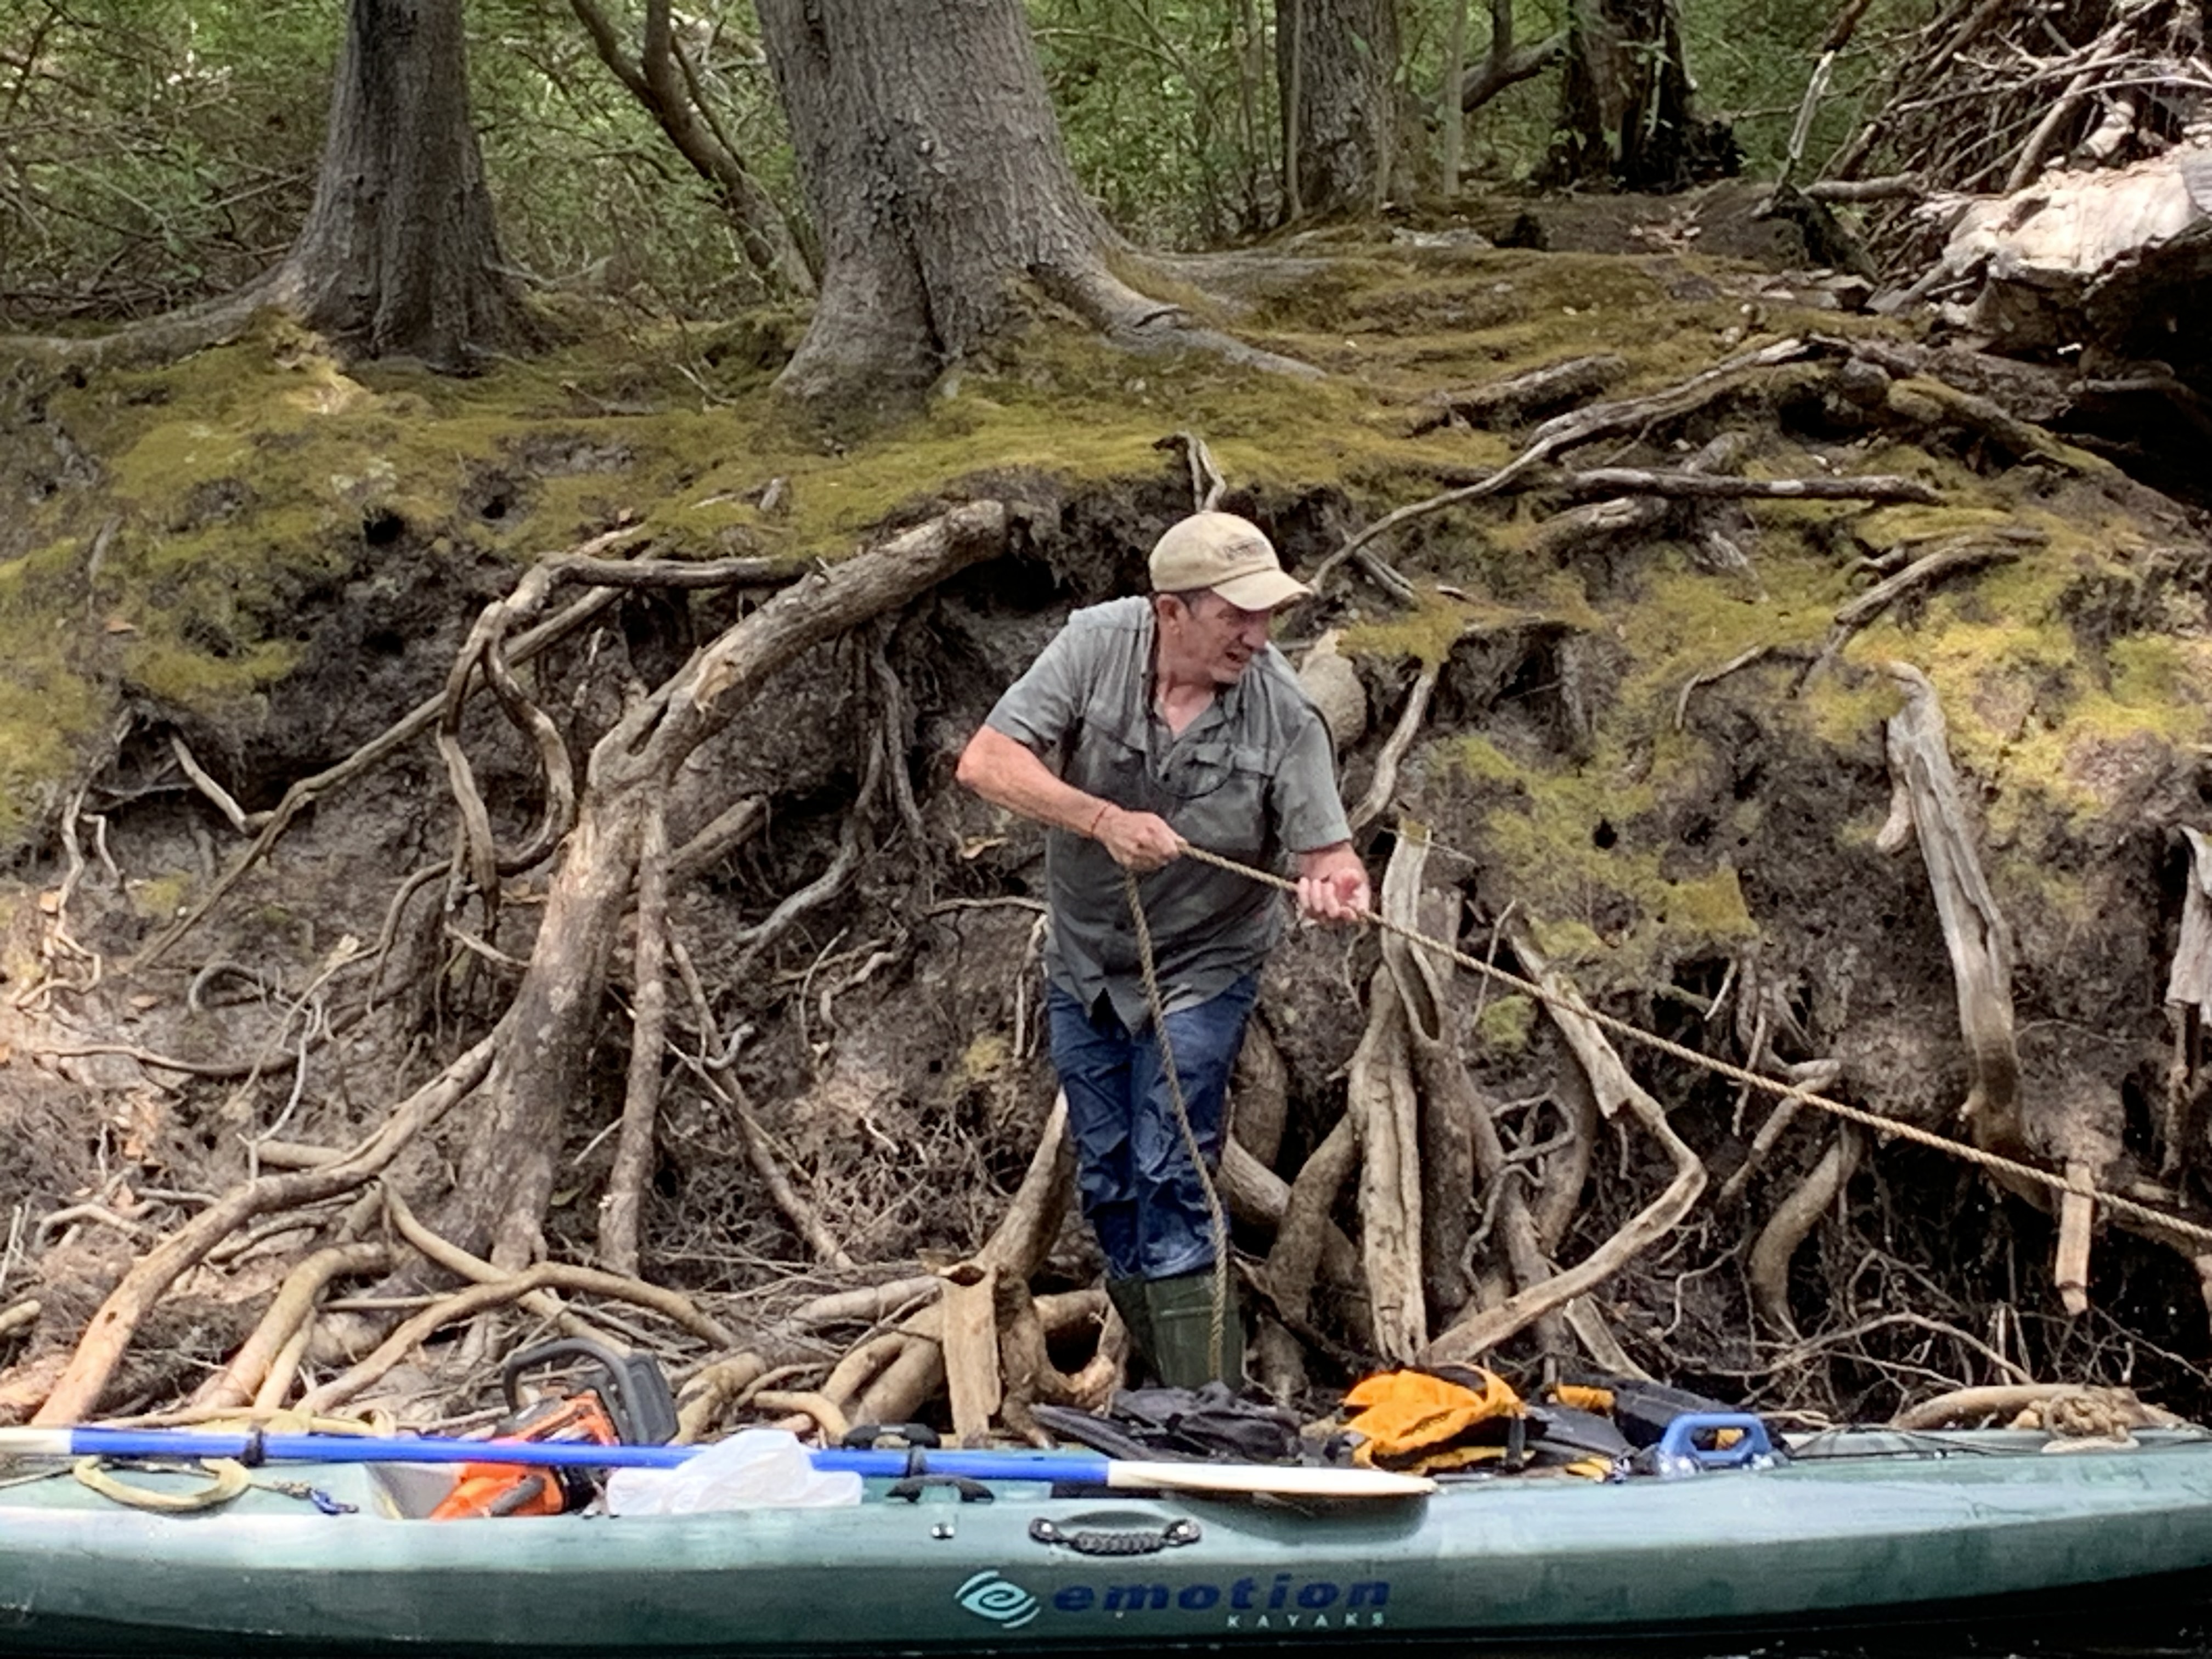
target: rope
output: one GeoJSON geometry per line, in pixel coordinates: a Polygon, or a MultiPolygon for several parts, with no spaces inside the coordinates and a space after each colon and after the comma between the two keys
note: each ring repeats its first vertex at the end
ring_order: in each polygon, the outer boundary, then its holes
{"type": "MultiPolygon", "coordinates": [[[[1785,1100],[1809,1105],[1841,1119],[1936,1150],[1997,1173],[2045,1187],[2056,1193],[2089,1198],[2118,1215],[2128,1216],[2212,1249],[2212,1228],[2179,1218],[2146,1204],[1926,1129],[1829,1098],[1802,1085],[1771,1078],[1694,1049],[1591,1007],[1578,997],[1562,996],[1526,978],[1462,951],[1454,945],[1389,920],[1370,908],[1361,911],[1359,919],[1555,1009],[1564,1009],[1599,1026],[1673,1058],[1785,1100]]],[[[1293,894],[1297,883],[1184,842],[1183,854],[1293,894]]],[[[1150,983],[1149,941],[1139,911],[1139,943],[1150,983]]],[[[1134,879],[1124,872],[1133,908],[1136,904],[1134,879]]]]}
{"type": "Polygon", "coordinates": [[[206,1485],[182,1491],[154,1489],[127,1482],[109,1473],[100,1456],[85,1456],[73,1464],[71,1473],[78,1482],[96,1493],[131,1507],[158,1512],[188,1513],[228,1503],[245,1492],[252,1483],[250,1474],[242,1463],[229,1458],[203,1459],[203,1467],[209,1478],[206,1485]]]}
{"type": "Polygon", "coordinates": [[[1150,1014],[1183,1145],[1200,1182],[1212,1235],[1212,1303],[1209,1331],[1208,1365],[1213,1376],[1219,1377],[1224,1369],[1229,1290],[1227,1222],[1222,1202],[1190,1120],[1166,1024],[1165,1002],[1158,981],[1152,939],[1133,872],[1123,870],[1125,893],[1133,921],[1150,1014]]]}

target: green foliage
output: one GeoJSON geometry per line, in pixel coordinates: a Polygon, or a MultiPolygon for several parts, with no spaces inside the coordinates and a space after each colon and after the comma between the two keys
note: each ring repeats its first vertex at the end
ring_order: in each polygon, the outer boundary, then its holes
{"type": "MultiPolygon", "coordinates": [[[[148,315],[236,289],[287,248],[310,202],[346,0],[0,0],[0,326],[46,327],[148,315]]],[[[714,196],[600,59],[569,4],[536,0],[468,0],[474,109],[507,256],[544,289],[620,296],[646,321],[729,315],[762,297],[714,196]]],[[[1270,234],[1283,213],[1276,0],[1027,0],[1043,68],[1078,174],[1115,224],[1137,242],[1167,247],[1217,245],[1270,234]]],[[[1702,108],[1735,121],[1753,171],[1771,173],[1783,153],[1832,9],[1806,0],[1680,0],[1702,108]]],[[[677,15],[681,48],[715,130],[796,222],[801,213],[789,145],[750,0],[702,0],[677,15]]],[[[1400,0],[1399,103],[1392,198],[1401,205],[1431,196],[1438,184],[1450,11],[1468,0],[1400,0]]],[[[1552,145],[1559,100],[1556,70],[1512,88],[1466,120],[1462,187],[1488,190],[1526,181],[1552,145]]],[[[1807,171],[1857,130],[1896,58],[1932,14],[1934,0],[1875,0],[1814,121],[1807,171]]],[[[1571,0],[1516,0],[1515,40],[1525,46],[1566,27],[1571,0]]],[[[633,56],[641,35],[643,0],[594,0],[633,56]]],[[[1490,7],[1469,3],[1464,56],[1477,65],[1489,47],[1490,7]]]]}
{"type": "MultiPolygon", "coordinates": [[[[620,296],[647,317],[724,315],[762,299],[763,293],[714,194],[599,58],[569,6],[536,0],[473,0],[470,15],[473,107],[507,255],[542,285],[620,296]]],[[[720,135],[789,216],[799,211],[789,146],[749,0],[713,0],[680,10],[678,37],[720,135]]],[[[643,6],[635,0],[596,0],[635,58],[642,36],[643,6]]]]}
{"type": "Polygon", "coordinates": [[[254,5],[198,6],[184,0],[91,0],[65,8],[49,0],[0,0],[0,316],[49,322],[150,315],[244,283],[289,244],[311,199],[341,10],[325,0],[264,0],[254,5]]]}

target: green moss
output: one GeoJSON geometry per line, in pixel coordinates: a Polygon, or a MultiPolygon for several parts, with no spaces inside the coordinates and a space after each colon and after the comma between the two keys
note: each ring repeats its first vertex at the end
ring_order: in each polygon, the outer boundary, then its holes
{"type": "Polygon", "coordinates": [[[1485,737],[1468,737],[1454,746],[1455,763],[1479,797],[1476,855],[1498,890],[1524,906],[1540,949],[1565,964],[1594,970],[1595,984],[1633,983],[1659,973],[1679,957],[1741,942],[1757,935],[1733,867],[1721,861],[1698,869],[1672,843],[1658,778],[1679,779],[1683,788],[1697,787],[1693,767],[1653,765],[1648,776],[1626,764],[1623,752],[1606,745],[1588,766],[1572,767],[1519,763],[1485,737]]]}
{"type": "Polygon", "coordinates": [[[143,879],[134,879],[128,884],[129,898],[136,913],[149,921],[164,924],[184,912],[191,896],[195,884],[191,875],[181,872],[143,879]]]}
{"type": "Polygon", "coordinates": [[[1538,1006],[1533,998],[1517,994],[1499,997],[1486,1004],[1475,1023],[1477,1036],[1486,1047],[1504,1055],[1518,1054],[1525,1050],[1534,1030],[1538,1006]]]}

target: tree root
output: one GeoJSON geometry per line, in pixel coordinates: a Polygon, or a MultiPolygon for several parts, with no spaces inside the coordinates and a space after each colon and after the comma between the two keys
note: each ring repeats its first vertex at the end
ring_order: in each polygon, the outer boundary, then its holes
{"type": "Polygon", "coordinates": [[[1479,1358],[1547,1315],[1601,1285],[1674,1229],[1694,1206],[1707,1182],[1705,1169],[1693,1150],[1677,1135],[1659,1103],[1635,1083],[1595,1024],[1578,1012],[1585,1006],[1570,981],[1547,964],[1523,927],[1516,927],[1511,934],[1513,948],[1528,975],[1546,990],[1545,1007],[1580,1061],[1601,1113],[1609,1117],[1624,1108],[1668,1153],[1675,1172],[1667,1188],[1578,1264],[1515,1295],[1500,1305],[1465,1316],[1428,1345],[1421,1358],[1423,1364],[1466,1363],[1479,1358]]]}
{"type": "Polygon", "coordinates": [[[1389,810],[1396,790],[1400,768],[1419,733],[1443,670],[1440,664],[1425,664],[1417,676],[1397,723],[1381,750],[1367,790],[1347,817],[1354,837],[1389,810]]]}
{"type": "MultiPolygon", "coordinates": [[[[380,1197],[386,1219],[392,1229],[428,1261],[462,1279],[478,1285],[504,1283],[512,1276],[439,1236],[422,1224],[400,1194],[387,1183],[381,1186],[380,1197]]],[[[521,1305],[535,1317],[550,1321],[568,1335],[588,1339],[618,1349],[626,1346],[598,1326],[567,1308],[550,1290],[532,1291],[519,1298],[521,1305]]]]}
{"type": "Polygon", "coordinates": [[[2040,1411],[2060,1401],[2081,1401],[2124,1426],[2167,1427],[2185,1426],[2185,1419],[2140,1400],[2132,1389],[2051,1383],[2021,1383],[1960,1389],[1917,1403],[1894,1414],[1888,1426],[1905,1431],[1984,1425],[1993,1419],[2012,1419],[2030,1410],[2040,1411]]]}
{"type": "Polygon", "coordinates": [[[261,1177],[238,1188],[204,1210],[136,1262],[94,1316],[62,1374],[33,1419],[39,1425],[72,1424],[89,1418],[139,1323],[170,1285],[237,1226],[258,1215],[349,1191],[382,1170],[421,1131],[428,1127],[482,1079],[507,1030],[504,1021],[398,1106],[378,1132],[338,1160],[308,1170],[261,1177]]]}
{"type": "Polygon", "coordinates": [[[632,1278],[639,1273],[638,1234],[643,1190],[651,1173],[660,1097],[667,1015],[666,955],[669,851],[663,805],[656,799],[648,805],[641,836],[634,956],[632,1043],[617,1149],[601,1203],[599,1231],[599,1254],[611,1271],[632,1278]]]}
{"type": "Polygon", "coordinates": [[[1346,1115],[1356,1122],[1361,1152],[1358,1206],[1364,1275],[1370,1297],[1370,1327],[1376,1353],[1387,1363],[1409,1363],[1427,1345],[1428,1331],[1422,1279],[1422,1197],[1420,1176],[1419,1099],[1411,1074],[1405,1010],[1394,978],[1387,968],[1377,968],[1371,982],[1367,1026],[1348,1068],[1346,1115]]]}
{"type": "Polygon", "coordinates": [[[334,1245],[314,1252],[288,1274],[276,1297],[246,1342],[233,1356],[223,1370],[196,1390],[187,1402],[190,1407],[231,1408],[252,1404],[295,1337],[309,1324],[316,1301],[333,1279],[383,1272],[392,1264],[389,1247],[371,1241],[334,1245]]]}
{"type": "Polygon", "coordinates": [[[734,1346],[732,1334],[678,1293],[611,1273],[554,1262],[544,1262],[494,1282],[475,1284],[443,1299],[402,1322],[367,1357],[337,1376],[306,1393],[297,1405],[301,1412],[319,1414],[351,1401],[401,1362],[429,1335],[447,1325],[547,1289],[565,1289],[651,1308],[703,1340],[725,1348],[734,1346]]]}
{"type": "Polygon", "coordinates": [[[1747,1262],[1747,1278],[1753,1304],[1768,1323],[1794,1340],[1798,1333],[1789,1307],[1787,1280],[1791,1257],[1818,1221],[1833,1205],[1857,1165],[1863,1149],[1863,1136],[1855,1124],[1839,1124],[1835,1139],[1805,1179],[1778,1205],[1754,1241],[1747,1262]]]}

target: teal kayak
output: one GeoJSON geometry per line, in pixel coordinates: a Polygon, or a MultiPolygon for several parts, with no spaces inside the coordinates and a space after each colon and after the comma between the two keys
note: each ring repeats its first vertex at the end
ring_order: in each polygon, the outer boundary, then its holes
{"type": "MultiPolygon", "coordinates": [[[[1463,1645],[1807,1630],[2021,1613],[2056,1602],[2094,1611],[2212,1590],[2212,1434],[2139,1431],[2134,1443],[2088,1447],[2012,1431],[1909,1433],[1865,1429],[1798,1438],[1770,1464],[1601,1481],[1534,1474],[1450,1479],[1425,1498],[1318,1500],[1060,1488],[1030,1480],[869,1481],[858,1505],[687,1515],[573,1515],[437,1522],[418,1518],[450,1474],[417,1465],[264,1466],[230,1502],[187,1513],[159,1513],[92,1490],[64,1462],[0,1470],[0,1653],[13,1654],[860,1655],[1089,1650],[1447,1639],[1463,1645]]],[[[149,1492],[204,1487],[204,1472],[112,1471],[149,1492]]]]}

